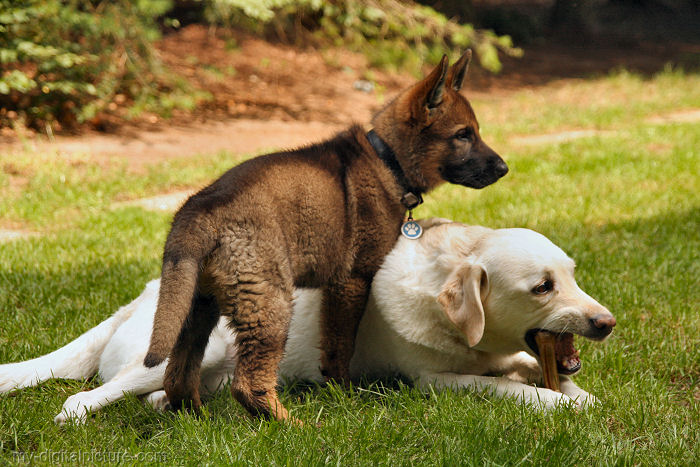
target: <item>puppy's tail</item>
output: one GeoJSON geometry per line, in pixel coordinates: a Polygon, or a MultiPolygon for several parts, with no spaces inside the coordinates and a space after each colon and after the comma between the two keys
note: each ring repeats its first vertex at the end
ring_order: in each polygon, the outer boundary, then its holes
{"type": "Polygon", "coordinates": [[[120,325],[130,317],[135,307],[131,304],[121,308],[112,316],[63,347],[46,355],[27,361],[0,365],[0,393],[6,393],[21,388],[34,386],[53,378],[80,379],[91,377],[97,372],[102,351],[120,325]]]}
{"type": "Polygon", "coordinates": [[[187,203],[176,216],[165,246],[159,296],[149,348],[144,361],[146,367],[151,368],[161,364],[169,355],[174,346],[191,309],[196,291],[200,266],[215,244],[210,232],[203,229],[192,231],[192,227],[198,225],[187,217],[187,203]]]}

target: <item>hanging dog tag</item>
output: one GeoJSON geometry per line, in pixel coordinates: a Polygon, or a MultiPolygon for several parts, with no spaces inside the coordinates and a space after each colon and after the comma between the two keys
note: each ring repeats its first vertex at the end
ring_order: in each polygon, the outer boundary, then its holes
{"type": "Polygon", "coordinates": [[[402,224],[401,231],[402,235],[407,238],[414,240],[420,238],[422,234],[422,228],[417,222],[413,220],[411,211],[409,211],[409,215],[407,221],[402,224]]]}

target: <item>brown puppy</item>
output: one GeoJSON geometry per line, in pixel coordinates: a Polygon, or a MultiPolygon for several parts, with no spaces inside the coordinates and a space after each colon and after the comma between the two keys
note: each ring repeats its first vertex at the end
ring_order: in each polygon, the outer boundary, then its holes
{"type": "Polygon", "coordinates": [[[165,246],[160,293],[149,351],[143,364],[150,368],[170,357],[163,386],[174,407],[200,407],[198,390],[200,364],[209,336],[221,313],[227,316],[237,333],[237,363],[231,388],[233,395],[250,413],[285,420],[288,414],[276,396],[277,369],[284,350],[291,310],[294,286],[324,288],[322,364],[326,377],[346,380],[357,328],[367,300],[369,286],[385,255],[393,248],[406,211],[421,203],[421,196],[445,181],[479,189],[490,184],[508,172],[505,162],[481,140],[475,115],[468,101],[459,94],[471,55],[470,50],[449,69],[446,55],[430,75],[405,91],[374,117],[374,130],[366,133],[357,125],[325,142],[296,150],[256,157],[228,171],[219,179],[190,198],[176,214],[165,246]]]}

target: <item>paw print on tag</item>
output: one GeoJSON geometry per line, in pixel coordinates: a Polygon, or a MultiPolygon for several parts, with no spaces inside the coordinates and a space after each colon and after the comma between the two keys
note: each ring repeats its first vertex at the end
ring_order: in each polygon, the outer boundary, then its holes
{"type": "Polygon", "coordinates": [[[422,227],[416,222],[411,220],[406,222],[402,225],[401,232],[404,237],[411,239],[418,239],[422,234],[422,227]]]}

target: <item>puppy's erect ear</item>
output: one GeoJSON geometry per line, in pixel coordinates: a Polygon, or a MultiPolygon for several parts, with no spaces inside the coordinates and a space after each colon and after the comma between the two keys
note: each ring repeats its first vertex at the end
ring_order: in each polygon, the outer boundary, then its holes
{"type": "Polygon", "coordinates": [[[479,343],[483,335],[485,326],[485,320],[482,297],[488,286],[488,280],[486,272],[480,264],[467,264],[459,267],[451,274],[437,298],[438,302],[442,307],[446,315],[455,326],[466,336],[469,346],[473,347],[479,343]]]}
{"type": "Polygon", "coordinates": [[[468,49],[455,64],[450,67],[446,81],[446,85],[457,91],[461,89],[468,70],[469,65],[472,57],[472,50],[468,49]]]}
{"type": "Polygon", "coordinates": [[[434,109],[440,105],[442,101],[448,68],[448,58],[444,54],[440,62],[432,72],[415,86],[411,96],[411,109],[412,117],[417,120],[423,120],[430,115],[430,111],[434,109]]]}

